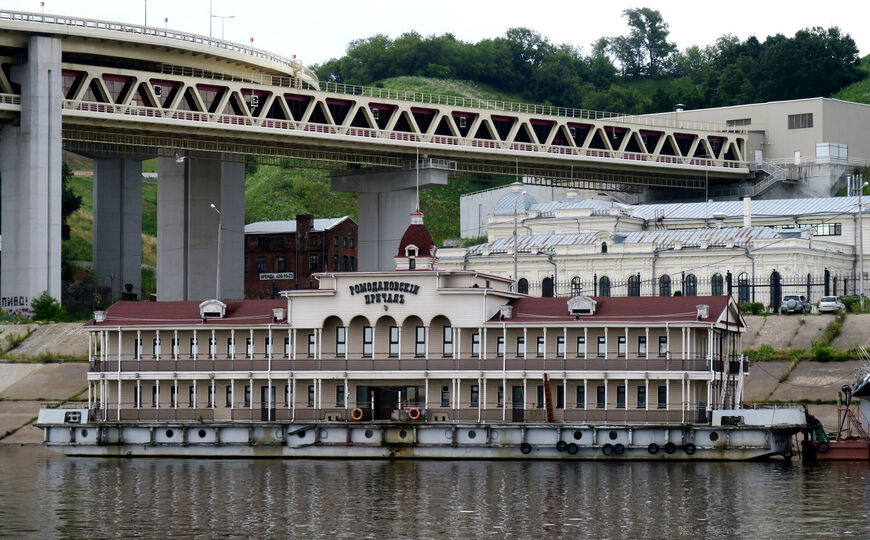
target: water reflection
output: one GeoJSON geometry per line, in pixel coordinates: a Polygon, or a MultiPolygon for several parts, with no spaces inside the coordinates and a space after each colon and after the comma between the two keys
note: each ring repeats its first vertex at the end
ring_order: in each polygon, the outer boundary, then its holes
{"type": "Polygon", "coordinates": [[[775,538],[800,535],[837,536],[870,534],[866,518],[870,495],[867,464],[820,465],[810,469],[785,463],[562,463],[417,461],[413,462],[162,459],[109,459],[65,458],[38,449],[0,448],[0,535],[88,537],[138,536],[243,536],[325,538],[612,537],[741,536],[775,538]]]}

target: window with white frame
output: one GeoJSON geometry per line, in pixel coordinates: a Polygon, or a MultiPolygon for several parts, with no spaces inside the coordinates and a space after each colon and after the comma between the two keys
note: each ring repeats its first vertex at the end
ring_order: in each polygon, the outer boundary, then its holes
{"type": "Polygon", "coordinates": [[[504,357],[505,350],[505,346],[504,337],[502,336],[498,336],[497,339],[497,357],[504,357]]]}
{"type": "Polygon", "coordinates": [[[314,333],[310,333],[308,336],[307,357],[314,357],[316,352],[316,338],[314,333]]]}
{"type": "Polygon", "coordinates": [[[584,336],[577,337],[577,357],[584,357],[586,353],[586,341],[584,336]]]}
{"type": "Polygon", "coordinates": [[[399,353],[399,333],[400,329],[396,326],[391,326],[389,329],[389,357],[398,357],[399,353]]]}
{"type": "Polygon", "coordinates": [[[142,356],[142,341],[139,337],[134,340],[134,349],[135,359],[137,360],[141,360],[142,356]]]}
{"type": "Polygon", "coordinates": [[[284,358],[289,358],[290,356],[290,340],[289,336],[285,337],[284,338],[284,343],[283,354],[284,358]]]}
{"type": "Polygon", "coordinates": [[[621,358],[626,358],[627,341],[625,336],[618,336],[618,345],[617,356],[621,358]]]}
{"type": "Polygon", "coordinates": [[[603,336],[599,336],[597,343],[597,357],[604,357],[606,353],[606,338],[603,336]]]}
{"type": "Polygon", "coordinates": [[[190,350],[189,354],[190,358],[195,358],[198,354],[198,347],[197,338],[190,338],[190,350]]]}
{"type": "Polygon", "coordinates": [[[425,326],[415,326],[415,357],[421,357],[425,356],[426,351],[425,332],[425,326]]]}
{"type": "Polygon", "coordinates": [[[471,356],[475,358],[480,357],[480,333],[473,333],[471,336],[471,356]]]}
{"type": "Polygon", "coordinates": [[[246,358],[253,358],[253,341],[251,337],[246,337],[246,349],[245,347],[246,354],[246,358]]]}
{"type": "Polygon", "coordinates": [[[540,358],[544,356],[545,350],[545,338],[542,336],[538,336],[536,340],[536,356],[540,358]]]}
{"type": "Polygon", "coordinates": [[[346,327],[340,326],[336,328],[336,344],[335,351],[336,355],[345,355],[346,351],[346,327]]]}
{"type": "Polygon", "coordinates": [[[367,326],[363,328],[363,357],[372,357],[373,351],[373,327],[367,326]]]}
{"type": "Polygon", "coordinates": [[[658,352],[658,357],[665,357],[667,354],[668,345],[668,341],[666,336],[659,336],[658,345],[659,343],[658,352]]]}
{"type": "Polygon", "coordinates": [[[442,353],[444,357],[451,357],[453,354],[453,331],[451,326],[443,326],[443,348],[442,353]]]}
{"type": "Polygon", "coordinates": [[[638,346],[637,348],[639,357],[645,357],[647,353],[647,349],[646,336],[638,336],[638,346]]]}
{"type": "Polygon", "coordinates": [[[215,338],[209,338],[209,355],[211,359],[215,359],[216,358],[217,350],[217,339],[215,338]]]}
{"type": "Polygon", "coordinates": [[[566,345],[564,336],[557,336],[557,347],[556,354],[557,358],[565,358],[565,349],[566,345]]]}
{"type": "Polygon", "coordinates": [[[518,336],[516,344],[516,356],[521,357],[525,356],[525,336],[518,336]]]}

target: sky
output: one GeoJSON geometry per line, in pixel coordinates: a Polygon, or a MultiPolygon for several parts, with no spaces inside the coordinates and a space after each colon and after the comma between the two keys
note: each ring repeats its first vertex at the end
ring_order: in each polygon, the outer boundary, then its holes
{"type": "MultiPolygon", "coordinates": [[[[170,28],[207,35],[211,32],[213,36],[244,43],[254,37],[254,46],[284,56],[294,55],[305,64],[319,64],[344,54],[350,41],[382,33],[394,37],[412,30],[425,36],[452,33],[459,39],[470,42],[501,36],[508,28],[522,26],[535,30],[555,43],[569,43],[589,52],[591,43],[600,37],[627,34],[625,18],[621,14],[625,8],[649,7],[660,11],[670,28],[670,40],[683,49],[692,45],[708,45],[724,34],[732,33],[742,40],[753,34],[760,39],[778,33],[790,36],[800,29],[815,26],[838,26],[855,40],[862,57],[870,52],[870,32],[866,28],[866,21],[870,20],[870,1],[728,0],[721,2],[694,2],[670,0],[625,2],[621,0],[591,2],[587,0],[538,0],[534,2],[509,0],[440,0],[436,2],[414,0],[212,0],[45,0],[45,13],[74,16],[140,24],[145,23],[146,7],[149,26],[164,26],[166,17],[170,28]],[[211,18],[209,14],[234,18],[211,18]]],[[[0,9],[41,12],[40,0],[0,0],[0,9]]]]}

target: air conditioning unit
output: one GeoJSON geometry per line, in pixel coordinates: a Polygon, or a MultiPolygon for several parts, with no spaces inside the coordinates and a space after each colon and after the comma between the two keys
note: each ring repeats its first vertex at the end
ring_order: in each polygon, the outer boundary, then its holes
{"type": "Polygon", "coordinates": [[[252,95],[250,101],[250,106],[251,108],[255,108],[259,106],[259,96],[255,95],[252,95]]]}
{"type": "Polygon", "coordinates": [[[156,85],[156,83],[153,87],[155,96],[157,97],[161,97],[162,95],[162,86],[160,85],[156,85]]]}

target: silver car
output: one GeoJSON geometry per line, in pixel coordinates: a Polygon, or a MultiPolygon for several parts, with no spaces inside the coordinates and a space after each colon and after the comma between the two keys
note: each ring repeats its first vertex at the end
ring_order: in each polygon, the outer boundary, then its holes
{"type": "Polygon", "coordinates": [[[841,302],[839,298],[834,296],[824,296],[819,300],[818,308],[820,312],[837,312],[845,309],[845,306],[843,302],[841,302]]]}

